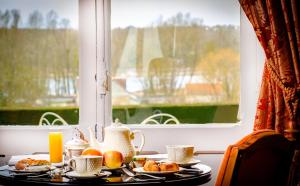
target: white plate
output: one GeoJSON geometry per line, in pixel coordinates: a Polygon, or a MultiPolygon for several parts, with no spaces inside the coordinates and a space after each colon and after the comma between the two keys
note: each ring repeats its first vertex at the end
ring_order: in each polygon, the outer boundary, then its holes
{"type": "Polygon", "coordinates": [[[119,170],[127,166],[124,164],[120,167],[116,168],[109,168],[105,166],[104,165],[101,169],[104,171],[114,171],[119,170]]]}
{"type": "MultiPolygon", "coordinates": [[[[176,163],[181,167],[190,167],[197,164],[201,162],[201,160],[193,159],[189,162],[187,163],[176,163]]],[[[160,161],[161,162],[172,162],[167,159],[165,159],[160,161]]]]}
{"type": "Polygon", "coordinates": [[[97,174],[79,174],[74,171],[70,171],[72,172],[68,172],[67,171],[66,176],[73,178],[80,179],[92,179],[106,177],[111,175],[111,173],[107,171],[103,171],[97,174]]]}
{"type": "Polygon", "coordinates": [[[133,171],[137,173],[143,173],[157,175],[163,175],[176,173],[180,171],[181,169],[180,167],[178,171],[145,171],[143,167],[137,167],[139,168],[134,168],[133,171]]]}
{"type": "Polygon", "coordinates": [[[46,172],[52,170],[56,169],[54,168],[56,167],[51,167],[48,165],[45,165],[41,166],[32,166],[28,167],[24,170],[17,170],[14,166],[10,167],[9,168],[10,171],[18,173],[35,173],[46,172]]]}

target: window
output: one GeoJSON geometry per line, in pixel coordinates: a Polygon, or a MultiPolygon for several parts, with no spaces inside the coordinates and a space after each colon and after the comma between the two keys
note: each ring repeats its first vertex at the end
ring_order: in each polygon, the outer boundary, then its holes
{"type": "MultiPolygon", "coordinates": [[[[142,130],[146,137],[146,141],[145,150],[153,150],[161,152],[165,152],[165,145],[170,144],[194,144],[196,149],[203,150],[224,150],[227,146],[251,131],[254,117],[259,84],[261,75],[261,71],[260,64],[263,64],[263,54],[252,27],[243,12],[241,10],[240,19],[240,82],[241,89],[240,94],[240,106],[239,104],[241,122],[231,125],[223,125],[210,123],[205,125],[174,125],[162,126],[148,125],[144,126],[136,125],[128,125],[130,128],[142,130]]],[[[109,79],[110,75],[115,82],[113,72],[109,73],[110,66],[114,69],[113,64],[109,63],[111,57],[114,58],[114,53],[110,51],[111,47],[110,37],[112,32],[110,24],[111,19],[109,15],[114,13],[113,4],[115,0],[78,0],[79,14],[78,20],[79,24],[79,42],[78,47],[80,51],[79,60],[80,80],[79,78],[80,90],[80,100],[79,105],[80,109],[79,126],[87,135],[87,127],[97,124],[97,134],[100,138],[102,134],[101,128],[111,124],[111,100],[109,79]]],[[[36,152],[47,151],[47,137],[49,129],[45,129],[41,127],[0,127],[1,146],[5,154],[21,154],[25,152],[36,152]],[[11,136],[19,136],[13,140],[11,136]],[[17,139],[22,139],[22,143],[17,139]]],[[[123,123],[135,123],[120,117],[132,114],[137,110],[116,109],[125,105],[115,106],[113,112],[114,118],[119,117],[123,123]],[[119,112],[124,112],[124,114],[115,115],[119,112]]],[[[65,129],[64,138],[69,140],[72,134],[71,130],[65,129]]],[[[3,16],[2,3],[7,1],[1,1],[1,14],[3,16]]],[[[196,117],[205,115],[197,113],[196,117]]],[[[123,8],[130,7],[127,3],[123,8]]],[[[8,117],[1,115],[0,119],[8,117]]],[[[223,3],[217,6],[223,7],[223,3]]],[[[194,9],[200,9],[196,5],[194,9]]],[[[137,106],[132,103],[131,107],[137,106]]],[[[137,20],[139,16],[134,15],[137,20]]],[[[114,94],[114,87],[111,92],[114,94]]],[[[192,13],[191,17],[196,17],[192,13]]],[[[148,115],[143,116],[145,119],[148,115]]],[[[31,2],[30,6],[34,6],[31,2]]],[[[141,1],[134,1],[137,3],[141,1]]]]}
{"type": "Polygon", "coordinates": [[[37,0],[22,1],[10,0],[4,0],[0,2],[1,6],[0,11],[0,110],[0,125],[37,125],[41,116],[45,112],[55,112],[61,116],[70,124],[78,124],[79,111],[78,107],[79,97],[78,90],[79,76],[79,58],[78,5],[78,1],[62,0],[41,1],[37,0]]]}
{"type": "MultiPolygon", "coordinates": [[[[152,150],[154,149],[160,152],[165,152],[165,145],[174,144],[188,144],[193,143],[196,149],[203,150],[225,150],[228,145],[233,143],[242,137],[251,132],[253,124],[256,108],[256,102],[259,90],[261,76],[264,56],[263,52],[251,25],[243,11],[238,8],[239,16],[238,21],[240,24],[240,45],[239,49],[240,63],[240,93],[239,110],[235,117],[238,115],[241,120],[238,122],[229,122],[229,125],[220,125],[220,123],[211,122],[204,125],[169,125],[165,126],[155,125],[129,125],[130,128],[142,130],[146,136],[146,145],[145,150],[152,150]]],[[[107,23],[101,32],[105,32],[109,28],[113,28],[114,1],[104,0],[108,5],[104,7],[104,14],[99,16],[103,18],[104,22],[112,22],[111,26],[107,23]],[[110,19],[110,12],[112,17],[110,19]]],[[[114,106],[113,112],[114,118],[119,118],[125,123],[135,123],[127,120],[132,115],[140,110],[137,109],[129,110],[123,109],[124,105],[114,106]],[[115,110],[121,107],[121,110],[115,110]]],[[[113,48],[114,37],[112,32],[112,41],[106,43],[106,51],[111,48],[112,68],[112,84],[114,83],[114,76],[113,74],[116,69],[114,66],[113,58],[118,58],[118,56],[114,53],[113,48]]],[[[224,4],[232,2],[239,6],[237,1],[221,2],[210,10],[217,15],[225,6],[224,4]]],[[[143,10],[140,14],[136,15],[136,11],[131,10],[124,13],[130,15],[136,19],[143,17],[141,14],[148,12],[143,10]]],[[[119,6],[122,7],[119,11],[133,7],[132,3],[127,3],[126,6],[119,6]]],[[[196,114],[192,114],[187,117],[200,117],[206,114],[197,112],[196,114]]],[[[159,3],[159,7],[151,8],[154,12],[162,7],[159,3]]],[[[110,113],[109,107],[106,106],[106,114],[110,113]]],[[[149,1],[148,7],[153,7],[152,1],[149,1]]],[[[118,92],[114,93],[114,85],[112,85],[112,93],[118,95],[118,92]]],[[[146,111],[141,113],[146,115],[142,119],[148,116],[146,111]]],[[[198,10],[200,6],[194,6],[194,8],[198,10]]],[[[134,3],[143,3],[139,1],[134,1],[134,3]]],[[[127,108],[134,108],[134,104],[127,108]]],[[[123,20],[126,16],[124,15],[121,20],[123,20]]],[[[190,110],[186,110],[185,112],[190,112],[190,110]]],[[[129,28],[133,28],[132,24],[129,28]]],[[[116,46],[117,49],[121,46],[116,46]]],[[[123,83],[117,79],[117,82],[120,82],[123,83]]],[[[152,108],[149,113],[152,113],[152,108]]],[[[109,123],[104,124],[109,126],[109,123]]],[[[187,0],[183,2],[186,4],[187,0]]],[[[117,11],[115,13],[120,14],[117,11]]],[[[139,35],[137,38],[141,38],[139,35]]]]}
{"type": "Polygon", "coordinates": [[[112,95],[113,117],[118,118],[124,123],[131,124],[141,123],[145,118],[157,113],[168,113],[174,115],[182,123],[198,124],[203,123],[237,123],[237,115],[240,97],[240,8],[237,0],[220,0],[216,1],[204,0],[190,0],[186,1],[178,0],[168,0],[164,1],[154,0],[137,1],[133,0],[111,0],[111,57],[112,95]]]}

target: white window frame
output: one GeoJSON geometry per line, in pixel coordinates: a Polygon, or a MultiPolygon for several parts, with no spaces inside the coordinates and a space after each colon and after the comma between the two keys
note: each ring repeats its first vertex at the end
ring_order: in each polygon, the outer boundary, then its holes
{"type": "Polygon", "coordinates": [[[79,51],[80,57],[79,72],[80,76],[79,89],[80,94],[79,105],[79,124],[67,126],[41,126],[31,125],[23,126],[19,125],[11,126],[0,126],[0,154],[6,155],[6,156],[18,154],[30,154],[34,152],[48,152],[48,133],[51,131],[59,131],[63,132],[64,143],[72,138],[72,128],[79,127],[87,135],[87,128],[95,126],[97,122],[97,117],[96,113],[97,109],[97,83],[94,76],[97,74],[96,39],[96,0],[79,0],[79,30],[80,44],[79,51]]]}
{"type": "MultiPolygon", "coordinates": [[[[224,151],[228,145],[234,143],[238,140],[252,131],[256,109],[256,105],[262,70],[264,55],[256,36],[251,25],[241,8],[240,21],[240,50],[241,72],[241,97],[239,113],[240,122],[227,124],[216,124],[214,123],[202,125],[192,124],[159,126],[149,125],[144,125],[142,126],[137,124],[127,125],[132,129],[136,129],[140,130],[145,134],[146,138],[145,150],[156,150],[161,152],[165,152],[165,145],[172,144],[189,144],[193,143],[197,149],[208,151],[224,151]]],[[[99,47],[100,54],[104,56],[106,67],[110,67],[110,15],[111,13],[110,0],[95,0],[103,5],[97,9],[97,19],[103,20],[97,27],[97,34],[103,37],[97,37],[97,43],[104,43],[104,45],[97,45],[99,47]]],[[[111,86],[106,93],[106,101],[101,100],[98,102],[104,106],[102,108],[97,110],[97,113],[102,113],[103,116],[108,116],[111,118],[112,113],[111,98],[111,86]]],[[[111,123],[111,120],[106,120],[103,125],[98,126],[100,130],[111,123]]],[[[97,83],[101,90],[102,83],[97,83]]],[[[107,73],[107,69],[99,72],[107,73]]],[[[101,74],[103,77],[107,74],[101,74]]]]}
{"type": "MultiPolygon", "coordinates": [[[[102,141],[103,135],[103,127],[110,125],[112,116],[110,76],[109,77],[110,62],[110,0],[79,0],[79,6],[80,54],[80,60],[79,75],[80,73],[79,125],[63,127],[53,126],[38,127],[36,126],[0,126],[0,154],[10,155],[46,151],[48,150],[48,132],[54,130],[61,130],[64,134],[64,141],[71,139],[72,133],[72,128],[79,127],[88,136],[87,127],[95,127],[98,139],[102,141]]],[[[194,144],[197,150],[212,151],[222,151],[228,146],[252,131],[258,93],[264,56],[263,52],[258,41],[251,25],[242,10],[241,12],[241,22],[240,26],[241,30],[240,41],[241,50],[240,54],[241,58],[241,93],[240,116],[241,120],[239,123],[223,124],[210,124],[200,125],[190,124],[171,126],[153,126],[127,125],[132,129],[137,129],[142,131],[146,137],[146,141],[144,150],[155,150],[161,152],[165,152],[165,145],[170,144],[194,144]]]]}

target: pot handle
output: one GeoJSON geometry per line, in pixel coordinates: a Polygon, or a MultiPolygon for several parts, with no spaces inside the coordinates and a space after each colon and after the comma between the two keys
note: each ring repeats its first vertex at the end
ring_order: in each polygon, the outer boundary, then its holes
{"type": "Polygon", "coordinates": [[[69,165],[72,170],[75,170],[76,168],[76,161],[73,159],[72,158],[69,162],[69,165]]]}
{"type": "MultiPolygon", "coordinates": [[[[141,142],[140,146],[139,146],[137,151],[138,153],[141,152],[145,143],[145,137],[143,133],[139,130],[136,130],[132,131],[132,133],[133,135],[139,133],[141,137],[141,142]]],[[[134,138],[133,136],[132,140],[134,138]]]]}

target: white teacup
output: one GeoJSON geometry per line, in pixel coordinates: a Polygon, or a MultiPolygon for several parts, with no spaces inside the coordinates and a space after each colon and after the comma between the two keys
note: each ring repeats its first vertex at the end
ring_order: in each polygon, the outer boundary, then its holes
{"type": "Polygon", "coordinates": [[[168,159],[169,161],[177,163],[182,164],[190,162],[193,158],[194,146],[192,145],[168,145],[167,147],[168,159]]]}
{"type": "Polygon", "coordinates": [[[81,174],[96,174],[100,172],[102,167],[103,160],[103,156],[78,156],[80,157],[75,157],[70,160],[70,166],[76,173],[81,174]]]}

